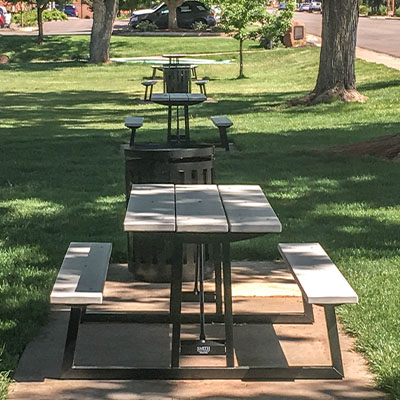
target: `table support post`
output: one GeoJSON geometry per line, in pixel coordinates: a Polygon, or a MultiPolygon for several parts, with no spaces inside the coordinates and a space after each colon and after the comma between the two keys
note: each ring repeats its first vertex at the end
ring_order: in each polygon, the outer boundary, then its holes
{"type": "Polygon", "coordinates": [[[132,272],[133,272],[133,235],[131,232],[127,232],[127,243],[128,261],[128,270],[132,272]]]}
{"type": "Polygon", "coordinates": [[[170,143],[172,138],[171,135],[172,116],[172,107],[170,104],[168,107],[168,131],[167,142],[170,143]]]}
{"type": "Polygon", "coordinates": [[[221,244],[219,243],[213,245],[212,252],[213,261],[214,265],[215,279],[215,287],[216,307],[216,315],[222,315],[222,285],[221,262],[221,244]]]}
{"type": "Polygon", "coordinates": [[[179,133],[179,107],[177,104],[176,109],[176,121],[177,119],[176,135],[176,136],[178,143],[180,138],[179,133]]]}
{"type": "Polygon", "coordinates": [[[183,243],[177,240],[174,244],[174,251],[171,269],[171,300],[170,309],[172,324],[171,368],[179,367],[180,345],[181,315],[182,287],[182,276],[183,262],[182,258],[183,254],[183,243]]]}
{"type": "Polygon", "coordinates": [[[225,329],[226,349],[226,355],[227,367],[234,367],[233,336],[233,325],[232,302],[231,275],[230,242],[222,242],[223,264],[223,273],[224,295],[224,303],[225,307],[224,312],[225,329]]]}
{"type": "Polygon", "coordinates": [[[185,123],[185,139],[188,144],[190,142],[189,125],[189,114],[188,109],[189,111],[189,107],[188,105],[184,105],[184,109],[185,123]]]}

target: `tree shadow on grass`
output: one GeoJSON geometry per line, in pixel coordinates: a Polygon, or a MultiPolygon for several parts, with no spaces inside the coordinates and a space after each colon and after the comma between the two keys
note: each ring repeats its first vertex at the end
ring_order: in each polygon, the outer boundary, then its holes
{"type": "MultiPolygon", "coordinates": [[[[90,36],[77,39],[72,38],[69,36],[47,36],[43,44],[38,46],[36,36],[26,36],[17,35],[13,36],[7,36],[7,40],[3,40],[0,44],[0,53],[5,53],[10,54],[11,63],[6,66],[14,64],[12,63],[28,62],[35,60],[48,62],[50,60],[56,61],[65,60],[72,60],[81,58],[88,55],[89,49],[89,44],[90,36]]],[[[29,67],[24,64],[24,68],[29,67]]]]}

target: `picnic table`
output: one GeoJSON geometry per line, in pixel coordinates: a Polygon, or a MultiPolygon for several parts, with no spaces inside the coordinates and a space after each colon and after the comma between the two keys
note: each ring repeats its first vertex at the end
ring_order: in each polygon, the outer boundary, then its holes
{"type": "Polygon", "coordinates": [[[163,71],[163,85],[164,93],[191,93],[191,76],[197,80],[197,70],[196,72],[197,65],[185,62],[180,63],[180,59],[186,56],[185,54],[166,54],[162,56],[168,59],[168,64],[158,65],[152,65],[153,70],[152,79],[155,79],[157,70],[163,71]]]}
{"type": "Polygon", "coordinates": [[[170,143],[190,142],[189,123],[189,106],[202,103],[206,100],[206,96],[203,94],[179,93],[166,93],[162,94],[153,94],[151,97],[151,101],[158,104],[164,105],[168,107],[168,133],[167,142],[170,143]],[[179,107],[184,107],[184,117],[185,135],[180,135],[179,119],[179,107]],[[172,135],[172,107],[176,106],[176,134],[172,135]]]}
{"type": "MultiPolygon", "coordinates": [[[[171,368],[178,368],[180,354],[221,354],[221,349],[226,356],[227,367],[234,367],[233,320],[232,306],[230,242],[247,239],[261,235],[281,232],[281,225],[276,215],[259,186],[255,185],[190,185],[155,184],[151,185],[133,185],[124,223],[124,230],[129,233],[129,243],[137,237],[163,237],[174,245],[174,255],[172,263],[171,286],[171,298],[170,303],[172,328],[171,368]],[[204,331],[205,317],[200,311],[201,326],[200,339],[186,344],[180,339],[182,290],[182,249],[184,243],[219,244],[223,268],[224,306],[223,320],[225,329],[225,339],[222,346],[220,340],[206,340],[204,331]]],[[[220,284],[221,269],[216,265],[217,288],[220,284]]]]}
{"type": "MultiPolygon", "coordinates": [[[[70,244],[51,294],[51,304],[66,305],[71,308],[61,373],[61,378],[114,379],[314,379],[340,379],[344,376],[334,307],[345,303],[350,304],[359,302],[357,295],[319,243],[279,243],[278,248],[301,291],[305,307],[303,315],[308,321],[296,319],[294,313],[274,313],[263,315],[251,313],[240,315],[234,314],[232,309],[231,266],[230,246],[231,242],[253,238],[270,233],[279,233],[282,225],[260,187],[256,185],[188,185],[166,184],[133,184],[124,222],[124,229],[132,240],[142,237],[162,239],[171,244],[173,250],[169,312],[120,312],[87,310],[87,306],[103,304],[103,291],[111,250],[111,243],[74,242],[70,244]],[[284,366],[234,364],[234,323],[313,323],[313,304],[324,307],[332,365],[290,365],[284,366]],[[171,352],[170,366],[160,367],[75,365],[75,351],[79,327],[86,322],[127,322],[139,324],[136,329],[140,330],[140,324],[163,323],[172,325],[171,352]],[[200,277],[200,313],[182,313],[182,281],[183,247],[187,243],[197,243],[201,249],[199,255],[200,277]],[[215,255],[216,313],[204,312],[204,290],[203,283],[204,244],[213,243],[220,251],[215,255]],[[226,367],[210,365],[192,367],[180,365],[180,355],[202,356],[226,355],[226,367]],[[197,324],[200,316],[199,339],[181,339],[181,324],[197,324]],[[206,324],[221,324],[224,329],[224,337],[209,339],[205,333],[206,324]]],[[[266,342],[266,349],[271,344],[266,342]]]]}
{"type": "Polygon", "coordinates": [[[174,53],[176,54],[163,54],[162,57],[167,58],[168,58],[169,62],[169,64],[178,64],[180,59],[187,56],[185,55],[187,54],[174,53]]]}

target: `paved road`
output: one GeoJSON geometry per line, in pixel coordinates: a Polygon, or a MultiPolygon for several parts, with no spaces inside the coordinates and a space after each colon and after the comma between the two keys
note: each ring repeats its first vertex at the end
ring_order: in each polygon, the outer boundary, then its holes
{"type": "MultiPolygon", "coordinates": [[[[44,35],[86,35],[91,33],[93,19],[86,19],[70,18],[65,21],[52,21],[44,23],[44,35]]],[[[0,35],[13,35],[17,34],[30,35],[37,35],[37,30],[32,31],[31,29],[26,30],[0,29],[0,35]]],[[[114,28],[119,29],[127,28],[128,20],[117,20],[114,25],[114,28]]]]}
{"type": "MultiPolygon", "coordinates": [[[[359,23],[358,31],[357,46],[366,49],[400,58],[400,48],[398,39],[400,36],[400,19],[380,19],[361,17],[359,23]]],[[[91,34],[92,19],[83,19],[71,18],[67,21],[59,21],[45,22],[44,29],[45,34],[91,34]]],[[[306,24],[306,32],[320,37],[322,21],[321,14],[313,13],[304,13],[296,12],[295,19],[306,24]]],[[[18,32],[7,29],[1,29],[0,34],[18,34],[37,35],[37,32],[18,32]]],[[[122,21],[116,21],[114,28],[120,28],[127,27],[127,20],[122,21]]]]}
{"type": "MultiPolygon", "coordinates": [[[[400,19],[383,19],[360,17],[358,29],[357,46],[366,49],[390,55],[396,57],[400,57],[400,48],[399,44],[400,30],[400,19]]],[[[322,19],[321,14],[300,12],[296,12],[295,19],[305,24],[306,28],[306,32],[320,37],[321,33],[322,19]]]]}

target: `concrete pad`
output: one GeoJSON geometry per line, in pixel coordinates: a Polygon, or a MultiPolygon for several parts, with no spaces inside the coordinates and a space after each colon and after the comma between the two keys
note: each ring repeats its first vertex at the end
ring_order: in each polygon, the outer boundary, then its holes
{"type": "MultiPolygon", "coordinates": [[[[388,397],[373,388],[373,380],[362,357],[354,351],[354,341],[340,333],[345,374],[344,380],[315,380],[259,382],[218,380],[184,381],[137,381],[59,380],[63,350],[69,313],[67,308],[58,308],[51,312],[49,322],[35,340],[28,345],[22,356],[14,378],[16,382],[10,386],[9,399],[14,400],[81,400],[108,399],[112,400],[139,399],[280,399],[383,399],[388,397]]],[[[265,365],[276,366],[299,365],[330,365],[330,357],[323,308],[314,306],[315,323],[311,325],[258,325],[242,324],[234,327],[236,365],[265,365]]],[[[82,325],[79,333],[75,363],[90,365],[168,366],[170,357],[169,348],[171,328],[168,324],[112,324],[95,323],[82,325]]],[[[250,262],[240,262],[233,265],[234,312],[300,311],[302,305],[297,286],[282,263],[250,262]]],[[[167,311],[169,307],[169,284],[135,282],[125,265],[111,265],[105,289],[105,304],[100,308],[110,310],[167,311]]],[[[180,358],[183,366],[208,365],[225,366],[224,356],[185,356],[180,358]]],[[[199,325],[194,324],[182,326],[182,338],[198,338],[199,325]]],[[[210,337],[223,337],[223,325],[206,325],[206,334],[210,337]]],[[[198,305],[191,303],[184,305],[184,312],[198,310],[198,305]]],[[[184,283],[186,291],[192,289],[193,283],[184,283]]],[[[213,289],[212,281],[206,283],[206,288],[213,289]]],[[[208,310],[213,311],[214,304],[207,304],[208,310]]]]}

